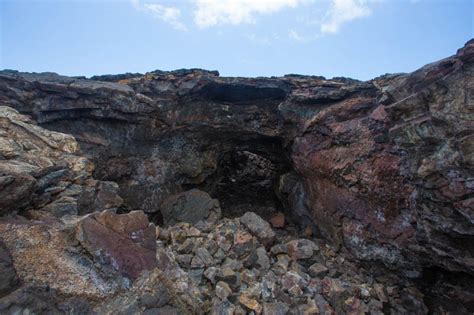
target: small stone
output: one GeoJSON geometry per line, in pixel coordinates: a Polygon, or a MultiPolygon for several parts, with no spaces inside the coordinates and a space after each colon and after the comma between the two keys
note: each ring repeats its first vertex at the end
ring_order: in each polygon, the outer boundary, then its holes
{"type": "Polygon", "coordinates": [[[289,306],[286,304],[282,302],[276,302],[274,303],[264,303],[263,306],[263,315],[286,315],[289,311],[289,306]]]}
{"type": "Polygon", "coordinates": [[[159,290],[157,294],[146,293],[141,296],[140,299],[140,304],[148,308],[157,307],[161,307],[165,305],[169,302],[170,298],[166,291],[167,290],[159,290]]]}
{"type": "Polygon", "coordinates": [[[301,314],[306,315],[321,314],[321,312],[315,300],[309,300],[307,304],[303,305],[300,305],[298,308],[298,313],[301,314]]]}
{"type": "Polygon", "coordinates": [[[242,269],[243,267],[243,263],[240,261],[234,259],[228,258],[227,257],[224,261],[224,264],[223,262],[222,267],[226,267],[231,269],[235,271],[238,271],[242,269]]]}
{"type": "Polygon", "coordinates": [[[253,299],[244,294],[242,294],[239,298],[239,300],[240,304],[250,311],[254,311],[257,314],[261,314],[263,310],[263,308],[258,302],[256,299],[253,299]]]}
{"type": "Polygon", "coordinates": [[[301,276],[309,279],[309,275],[307,275],[306,270],[303,266],[296,261],[292,261],[290,265],[290,266],[289,270],[293,271],[297,273],[301,276]]]}
{"type": "Polygon", "coordinates": [[[186,230],[190,228],[190,224],[186,222],[179,222],[175,224],[175,226],[183,230],[186,230]]]}
{"type": "Polygon", "coordinates": [[[243,282],[248,284],[253,282],[257,280],[257,276],[255,272],[251,270],[247,269],[244,269],[241,273],[241,278],[242,282],[243,282]]]}
{"type": "Polygon", "coordinates": [[[264,247],[259,247],[258,249],[257,247],[256,254],[257,258],[254,264],[258,269],[263,270],[268,270],[270,267],[270,260],[264,247]]]}
{"type": "Polygon", "coordinates": [[[216,281],[216,279],[215,279],[217,275],[220,270],[218,268],[214,267],[208,267],[204,272],[204,277],[206,277],[210,282],[214,284],[216,281]]]}
{"type": "Polygon", "coordinates": [[[288,289],[288,293],[293,297],[299,297],[303,295],[303,291],[301,289],[298,285],[295,285],[288,289]]]}
{"type": "Polygon", "coordinates": [[[226,254],[220,247],[214,254],[213,256],[216,262],[219,263],[225,258],[226,258],[226,254]]]}
{"type": "Polygon", "coordinates": [[[218,281],[223,281],[229,284],[229,285],[234,288],[240,285],[240,281],[239,277],[235,271],[227,267],[223,267],[218,273],[215,278],[218,281]]]}
{"type": "Polygon", "coordinates": [[[178,253],[183,254],[190,254],[195,246],[195,239],[187,239],[181,244],[180,244],[176,250],[178,253]]]}
{"type": "Polygon", "coordinates": [[[208,267],[214,264],[214,261],[212,256],[205,248],[201,247],[196,249],[196,257],[198,257],[206,267],[208,267]]]}
{"type": "Polygon", "coordinates": [[[192,259],[191,264],[191,268],[203,268],[207,266],[205,264],[198,256],[194,256],[192,259]]]}
{"type": "Polygon", "coordinates": [[[201,235],[201,231],[198,229],[194,227],[190,227],[186,232],[187,237],[197,237],[201,235]]]}
{"type": "Polygon", "coordinates": [[[237,231],[237,233],[234,239],[234,245],[232,249],[239,257],[245,256],[255,250],[256,246],[255,242],[254,241],[254,237],[250,234],[246,232],[241,231],[237,231]]]}
{"type": "Polygon", "coordinates": [[[258,238],[260,242],[266,246],[272,244],[275,238],[275,234],[271,227],[269,223],[264,220],[256,214],[252,212],[247,212],[240,218],[240,222],[253,234],[258,238]]]}
{"type": "Polygon", "coordinates": [[[188,271],[188,274],[191,279],[197,284],[199,284],[201,283],[204,270],[203,268],[199,268],[195,269],[192,269],[188,271]]]}
{"type": "Polygon", "coordinates": [[[319,247],[313,242],[307,239],[300,239],[298,240],[294,240],[287,243],[289,256],[296,260],[303,259],[307,259],[311,257],[315,251],[319,250],[319,247]]]}
{"type": "Polygon", "coordinates": [[[243,291],[248,297],[259,299],[261,295],[262,289],[262,287],[260,283],[258,282],[253,282],[248,285],[248,288],[243,291]]]}
{"type": "Polygon", "coordinates": [[[238,304],[235,308],[234,313],[233,315],[247,315],[247,312],[239,305],[238,304]]]}
{"type": "Polygon", "coordinates": [[[284,228],[285,224],[285,216],[282,212],[278,212],[277,214],[273,216],[270,220],[270,224],[271,224],[273,228],[284,228]]]}
{"type": "Polygon", "coordinates": [[[243,265],[245,268],[249,268],[255,265],[259,257],[258,258],[256,249],[251,250],[249,253],[242,257],[241,257],[243,265]]]}
{"type": "Polygon", "coordinates": [[[219,303],[214,303],[211,313],[213,315],[235,315],[235,306],[231,303],[228,301],[226,300],[219,303]]]}
{"type": "Polygon", "coordinates": [[[253,236],[250,234],[244,231],[240,230],[238,230],[236,234],[235,232],[234,239],[234,245],[241,244],[245,244],[253,241],[253,236]]]}
{"type": "Polygon", "coordinates": [[[232,295],[232,290],[229,285],[226,282],[220,281],[216,284],[215,288],[215,292],[217,296],[218,297],[222,300],[225,300],[231,293],[232,295]]]}
{"type": "Polygon", "coordinates": [[[190,268],[191,264],[191,262],[194,256],[190,254],[184,254],[182,255],[176,255],[176,262],[183,268],[190,268]]]}
{"type": "Polygon", "coordinates": [[[290,260],[289,256],[285,255],[278,255],[277,258],[279,260],[272,265],[272,269],[276,274],[281,275],[285,274],[288,270],[288,268],[290,260]]]}
{"type": "Polygon", "coordinates": [[[274,294],[273,293],[277,287],[277,283],[278,279],[276,275],[274,273],[270,272],[262,278],[261,284],[262,282],[262,290],[261,294],[262,298],[266,301],[272,300],[274,298],[274,294]]]}
{"type": "Polygon", "coordinates": [[[370,297],[370,291],[365,287],[361,287],[359,288],[360,290],[360,298],[361,296],[364,300],[368,300],[370,297]]]}
{"type": "Polygon", "coordinates": [[[212,239],[208,239],[204,244],[204,248],[212,255],[213,255],[220,249],[217,245],[217,242],[212,239]]]}
{"type": "Polygon", "coordinates": [[[374,285],[374,289],[378,298],[381,302],[388,302],[387,296],[386,295],[384,291],[384,288],[382,284],[377,283],[374,285]]]}
{"type": "Polygon", "coordinates": [[[323,277],[327,274],[328,270],[329,269],[320,263],[315,263],[308,268],[308,271],[312,278],[313,277],[323,277]]]}
{"type": "Polygon", "coordinates": [[[277,245],[272,246],[270,251],[272,255],[285,254],[289,253],[288,252],[288,249],[287,244],[277,244],[277,245]]]}
{"type": "Polygon", "coordinates": [[[298,285],[296,286],[302,287],[306,286],[307,282],[305,279],[295,272],[294,271],[290,271],[288,272],[282,276],[281,281],[281,288],[286,291],[289,291],[293,286],[298,285]]]}

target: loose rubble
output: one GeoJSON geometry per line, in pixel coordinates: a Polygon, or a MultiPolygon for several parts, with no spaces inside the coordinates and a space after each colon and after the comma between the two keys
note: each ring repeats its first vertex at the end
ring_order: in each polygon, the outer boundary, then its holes
{"type": "Polygon", "coordinates": [[[158,247],[167,247],[179,266],[192,280],[192,285],[199,293],[199,299],[209,308],[203,313],[220,314],[380,314],[388,313],[399,314],[407,313],[420,314],[428,313],[421,294],[413,284],[390,274],[376,278],[363,268],[356,265],[352,257],[344,251],[338,251],[321,239],[304,238],[296,227],[289,226],[285,229],[273,230],[267,222],[253,212],[247,212],[242,217],[232,219],[224,218],[217,221],[213,227],[204,231],[197,231],[196,227],[188,223],[180,223],[164,228],[158,228],[158,247]]]}

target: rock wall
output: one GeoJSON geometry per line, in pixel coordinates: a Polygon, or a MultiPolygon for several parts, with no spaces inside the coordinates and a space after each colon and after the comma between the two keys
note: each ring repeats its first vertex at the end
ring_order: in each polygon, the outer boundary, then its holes
{"type": "MultiPolygon", "coordinates": [[[[434,63],[408,74],[385,75],[367,82],[341,78],[328,78],[292,75],[276,78],[221,78],[218,73],[201,70],[156,71],[141,75],[102,76],[89,79],[60,76],[52,73],[33,74],[8,71],[0,71],[0,103],[3,107],[1,145],[2,165],[10,163],[12,153],[19,162],[28,159],[28,163],[5,166],[0,179],[0,210],[3,214],[37,205],[45,211],[67,211],[60,204],[71,195],[71,185],[45,185],[37,170],[55,165],[57,160],[66,161],[77,152],[95,165],[95,169],[83,167],[87,184],[73,197],[79,213],[99,208],[114,208],[123,211],[142,209],[152,216],[160,211],[162,203],[168,196],[205,184],[216,174],[222,158],[229,152],[251,152],[281,166],[281,179],[274,195],[284,196],[286,209],[302,225],[315,224],[318,233],[335,244],[344,247],[361,260],[379,262],[410,277],[420,277],[424,268],[435,266],[450,271],[474,275],[474,179],[474,41],[471,40],[453,56],[434,63]],[[49,151],[55,149],[50,162],[36,161],[28,155],[30,145],[15,149],[9,142],[13,135],[9,131],[33,133],[38,140],[46,143],[49,151]],[[52,191],[65,189],[43,203],[26,197],[34,192],[43,200],[46,186],[52,191]],[[33,123],[26,129],[24,123],[27,119],[7,107],[31,116],[44,129],[39,133],[33,123]],[[80,206],[82,200],[93,200],[101,205],[80,206]],[[8,187],[13,178],[20,184],[8,187]],[[73,138],[56,132],[71,134],[76,139],[80,149],[73,138]]],[[[72,174],[78,169],[68,164],[72,174]]]]}

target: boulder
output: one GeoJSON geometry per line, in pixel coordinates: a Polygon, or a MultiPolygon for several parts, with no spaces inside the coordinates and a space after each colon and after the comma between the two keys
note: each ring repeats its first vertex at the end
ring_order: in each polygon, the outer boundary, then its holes
{"type": "Polygon", "coordinates": [[[108,265],[119,272],[126,277],[135,280],[144,270],[152,270],[156,265],[156,237],[154,225],[149,224],[147,216],[141,211],[135,211],[125,214],[116,214],[109,210],[104,212],[90,215],[85,217],[78,222],[76,230],[76,237],[84,248],[92,255],[97,262],[103,265],[108,265]]]}
{"type": "Polygon", "coordinates": [[[256,214],[252,212],[247,212],[240,218],[240,222],[254,235],[265,245],[271,245],[275,238],[275,234],[269,223],[256,214]]]}
{"type": "Polygon", "coordinates": [[[60,295],[65,295],[88,299],[103,299],[120,291],[125,285],[124,279],[111,268],[105,268],[99,264],[95,264],[83,251],[75,237],[73,222],[67,224],[51,219],[47,221],[30,221],[20,218],[0,219],[0,234],[5,246],[10,253],[13,263],[13,267],[19,280],[24,284],[36,286],[46,286],[55,291],[60,295]]]}
{"type": "Polygon", "coordinates": [[[169,197],[160,205],[161,212],[165,225],[171,225],[180,222],[186,222],[194,224],[198,223],[199,221],[214,220],[220,217],[221,213],[220,206],[218,200],[211,198],[208,193],[196,189],[192,189],[169,197]]]}

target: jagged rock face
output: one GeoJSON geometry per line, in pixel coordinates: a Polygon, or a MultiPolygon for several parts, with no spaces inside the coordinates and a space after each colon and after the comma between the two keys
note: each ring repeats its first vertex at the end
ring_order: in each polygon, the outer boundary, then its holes
{"type": "Polygon", "coordinates": [[[29,118],[6,106],[0,106],[0,216],[14,211],[34,209],[37,214],[43,212],[57,216],[82,214],[109,208],[117,208],[122,204],[122,200],[117,194],[117,183],[98,181],[92,178],[93,163],[78,154],[78,145],[75,139],[70,135],[47,130],[36,125],[29,118]]]}
{"type": "MultiPolygon", "coordinates": [[[[261,156],[277,166],[295,185],[277,193],[285,198],[299,221],[312,220],[321,236],[347,248],[360,259],[378,261],[403,271],[409,276],[417,276],[424,266],[436,265],[449,270],[473,274],[473,148],[474,42],[470,41],[454,56],[427,66],[410,74],[388,75],[366,82],[344,79],[327,80],[320,77],[287,76],[280,78],[222,78],[217,73],[198,70],[148,73],[144,75],[98,77],[104,81],[64,77],[53,74],[29,74],[6,71],[0,72],[0,103],[32,116],[43,128],[72,134],[80,144],[81,152],[97,165],[93,175],[100,180],[117,182],[125,210],[142,209],[148,213],[157,213],[166,197],[193,187],[206,187],[211,195],[220,182],[208,183],[218,169],[224,154],[247,151],[261,156]]],[[[18,197],[32,192],[32,175],[25,171],[24,177],[19,178],[18,197]]],[[[8,175],[0,183],[9,182],[8,175]]]]}
{"type": "Polygon", "coordinates": [[[329,238],[341,242],[361,259],[380,260],[390,265],[404,266],[409,273],[418,266],[436,264],[450,270],[463,271],[473,274],[473,205],[472,201],[473,183],[472,152],[474,111],[473,106],[473,42],[458,52],[458,56],[425,66],[412,74],[378,78],[372,82],[379,90],[376,98],[349,98],[320,112],[308,121],[308,129],[304,136],[297,138],[293,147],[293,155],[296,168],[305,178],[311,209],[322,231],[329,238]]]}

